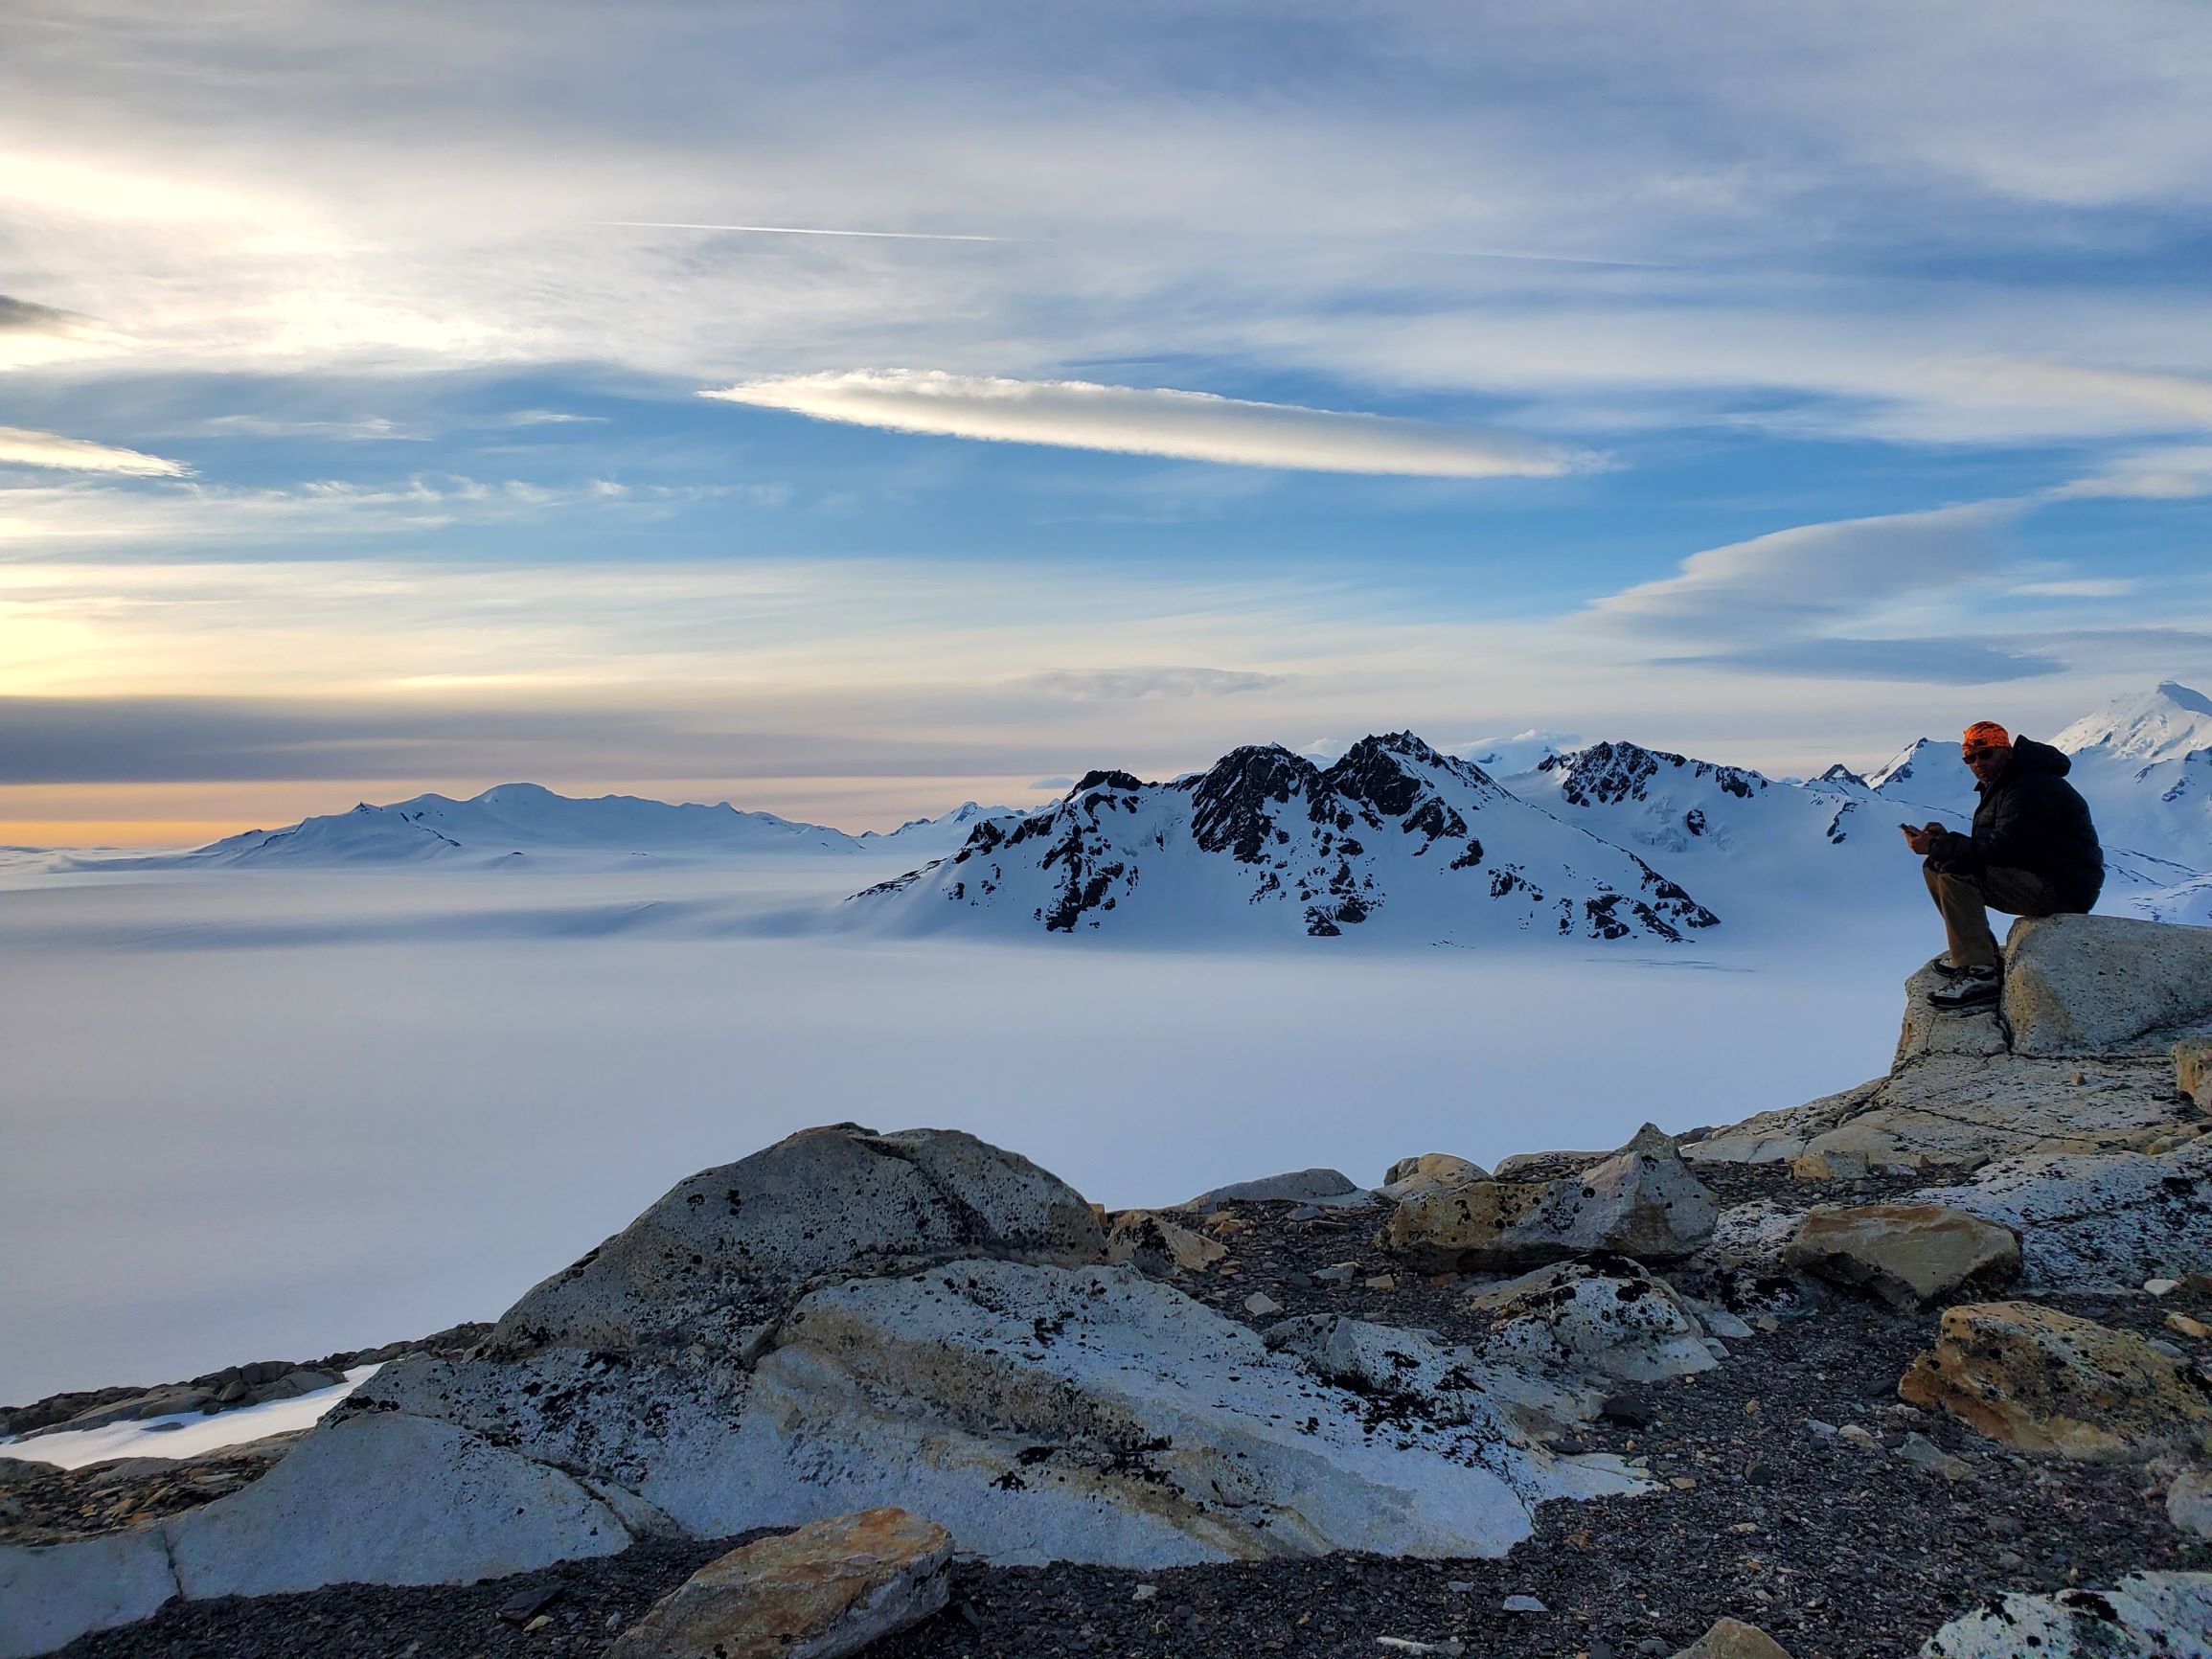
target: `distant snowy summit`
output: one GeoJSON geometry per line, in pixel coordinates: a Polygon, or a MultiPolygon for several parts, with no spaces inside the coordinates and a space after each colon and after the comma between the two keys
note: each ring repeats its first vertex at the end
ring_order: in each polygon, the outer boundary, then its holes
{"type": "Polygon", "coordinates": [[[1092,771],[1060,802],[1017,822],[981,824],[955,854],[854,897],[859,912],[892,928],[1105,931],[1158,942],[1292,934],[1335,938],[1349,931],[1451,943],[1517,932],[1590,940],[1678,940],[1720,920],[1681,887],[1626,850],[1530,805],[1476,767],[1404,733],[1366,737],[1326,768],[1279,745],[1237,748],[1204,773],[1150,784],[1122,771],[1092,771]]]}
{"type": "Polygon", "coordinates": [[[341,867],[437,863],[480,864],[541,853],[705,857],[764,854],[934,856],[959,845],[978,823],[1017,816],[1013,809],[966,804],[942,817],[916,819],[888,833],[858,834],[721,805],[673,804],[628,796],[571,798],[533,784],[508,784],[460,802],[435,793],[389,805],[359,804],[348,812],[312,817],[284,830],[244,831],[191,852],[129,861],[141,867],[341,867]]]}

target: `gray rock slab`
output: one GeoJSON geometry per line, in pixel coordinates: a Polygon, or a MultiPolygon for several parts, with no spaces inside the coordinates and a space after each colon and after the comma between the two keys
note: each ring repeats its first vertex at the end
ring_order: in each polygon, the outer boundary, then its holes
{"type": "Polygon", "coordinates": [[[456,1426],[395,1412],[367,1412],[316,1431],[257,1483],[164,1524],[179,1586],[189,1599],[297,1591],[340,1582],[404,1584],[457,1583],[529,1570],[566,1558],[615,1553],[634,1541],[616,1514],[567,1475],[456,1426]]]}
{"type": "Polygon", "coordinates": [[[1541,1367],[1572,1374],[1593,1374],[1627,1381],[1644,1382],[1699,1374],[1718,1365],[1692,1309],[1668,1284],[1629,1263],[1604,1270],[1582,1262],[1560,1262],[1470,1295],[1470,1307],[1490,1317],[1492,1324],[1476,1352],[1495,1365],[1541,1367]]]}
{"type": "Polygon", "coordinates": [[[1327,1205],[1355,1205],[1366,1203],[1372,1195],[1340,1171],[1331,1169],[1315,1168],[1266,1176],[1221,1186],[1198,1194],[1176,1208],[1210,1214],[1224,1202],[1280,1200],[1327,1205]]]}
{"type": "Polygon", "coordinates": [[[2031,1652],[2038,1659],[2212,1659],[2212,1573],[2154,1572],[2128,1575],[2109,1590],[2066,1589],[2048,1596],[2010,1593],[1944,1626],[1920,1648],[1921,1659],[2017,1659],[2031,1652]]]}
{"type": "Polygon", "coordinates": [[[153,1527],[43,1547],[0,1546],[0,1659],[22,1659],[53,1650],[88,1632],[112,1628],[146,1619],[179,1592],[161,1530],[153,1527]]]}
{"type": "Polygon", "coordinates": [[[1408,1394],[1388,1433],[1376,1431],[1374,1396],[1341,1387],[1177,1291],[1125,1269],[1067,1270],[988,1261],[951,1264],[905,1279],[853,1282],[810,1294],[754,1374],[736,1457],[723,1466],[724,1529],[798,1521],[885,1503],[932,1516],[978,1555],[999,1562],[1087,1561],[1144,1567],[1354,1549],[1425,1557],[1501,1554],[1530,1531],[1529,1509],[1544,1499],[1636,1490],[1638,1482],[1612,1459],[1557,1457],[1527,1442],[1503,1405],[1464,1390],[1442,1411],[1408,1394]]]}
{"type": "Polygon", "coordinates": [[[2024,1280],[2032,1285],[2115,1290],[2137,1287],[2150,1279],[2212,1269],[2212,1144],[2198,1140],[2159,1155],[2132,1152],[2022,1157],[1989,1164],[1965,1184],[1923,1190],[1913,1198],[1975,1214],[2012,1228],[2020,1237],[2024,1280]]]}

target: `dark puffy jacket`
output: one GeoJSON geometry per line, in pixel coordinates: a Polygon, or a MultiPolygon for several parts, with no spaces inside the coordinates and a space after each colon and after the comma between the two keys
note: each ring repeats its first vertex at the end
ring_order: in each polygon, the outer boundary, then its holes
{"type": "Polygon", "coordinates": [[[2065,780],[2071,760],[2058,749],[2027,739],[2015,739],[2011,761],[1994,782],[1976,784],[1980,796],[1969,836],[1949,831],[1938,837],[1929,856],[1930,866],[1942,873],[1974,877],[1992,867],[2024,869],[2049,882],[2064,910],[2087,912],[2095,902],[2103,887],[2104,860],[2087,802],[2065,780]]]}

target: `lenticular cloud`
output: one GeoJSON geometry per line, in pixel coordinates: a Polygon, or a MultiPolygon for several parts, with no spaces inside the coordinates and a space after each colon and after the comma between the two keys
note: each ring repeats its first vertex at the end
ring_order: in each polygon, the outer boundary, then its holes
{"type": "Polygon", "coordinates": [[[179,477],[189,475],[191,468],[180,463],[136,451],[30,429],[0,425],[0,466],[109,473],[141,476],[179,477]]]}
{"type": "Polygon", "coordinates": [[[1444,477],[1554,476],[1587,463],[1574,450],[1504,434],[1448,427],[1400,419],[1234,399],[1188,391],[1121,387],[1079,381],[1034,381],[916,371],[876,371],[766,378],[703,392],[704,397],[799,413],[812,418],[900,431],[1092,449],[1287,469],[1444,477]]]}

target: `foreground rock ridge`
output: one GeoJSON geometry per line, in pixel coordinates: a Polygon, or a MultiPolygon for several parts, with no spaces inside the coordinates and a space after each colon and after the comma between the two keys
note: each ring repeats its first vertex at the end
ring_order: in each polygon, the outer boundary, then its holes
{"type": "MultiPolygon", "coordinates": [[[[1167,1584],[1232,1571],[1291,1585],[1326,1558],[1514,1575],[1539,1587],[1419,1630],[1371,1629],[1422,1652],[1598,1652],[1599,1627],[1541,1635],[1548,1606],[1588,1577],[1593,1530],[1632,1553],[1709,1528],[1764,1565],[1729,1605],[1703,1605],[1684,1557],[1686,1613],[1654,1652],[2156,1654],[2203,1651],[2212,1533],[2212,1147],[2202,1097],[2212,1022],[2212,958],[2192,930],[2078,916],[2016,925],[2000,1012],[1936,1018],[1915,978],[1892,1071],[1841,1096],[1676,1139],[1649,1125],[1617,1152],[1516,1154],[1491,1170],[1448,1151],[1379,1158],[1376,1189],[1314,1169],[1217,1187],[1177,1208],[1106,1214],[1034,1163],[959,1131],[825,1125],[681,1182],[619,1234],[525,1294],[496,1324],[396,1353],[311,1431],[233,1453],[195,1502],[189,1468],[134,1518],[147,1473],[1,1466],[0,1547],[0,1659],[128,1639],[134,1622],[363,1585],[444,1587],[558,1572],[572,1585],[633,1560],[683,1560],[702,1571],[613,1618],[620,1652],[903,1652],[1079,1651],[1029,1625],[995,1639],[978,1612],[1038,1569],[1167,1584]],[[1796,1533],[1827,1526],[1836,1498],[1793,1498],[1796,1463],[1878,1493],[1866,1549],[1932,1526],[1911,1633],[1802,1585],[1849,1567],[1791,1555],[1796,1533]],[[2102,1553],[2103,1578],[2018,1581],[1958,1541],[2000,1492],[2102,1553]],[[1847,1420],[1824,1378],[1872,1368],[1868,1421],[1847,1420]],[[1793,1520],[1725,1519],[1771,1491],[1793,1520]]],[[[1250,1642],[1179,1632],[1186,1651],[1249,1651],[1250,1642]]],[[[567,1651],[596,1651],[615,1631],[575,1625],[567,1651]]],[[[530,1602],[541,1646],[570,1626],[530,1602]]],[[[135,1394],[83,1411],[141,1410],[135,1394]]]]}

